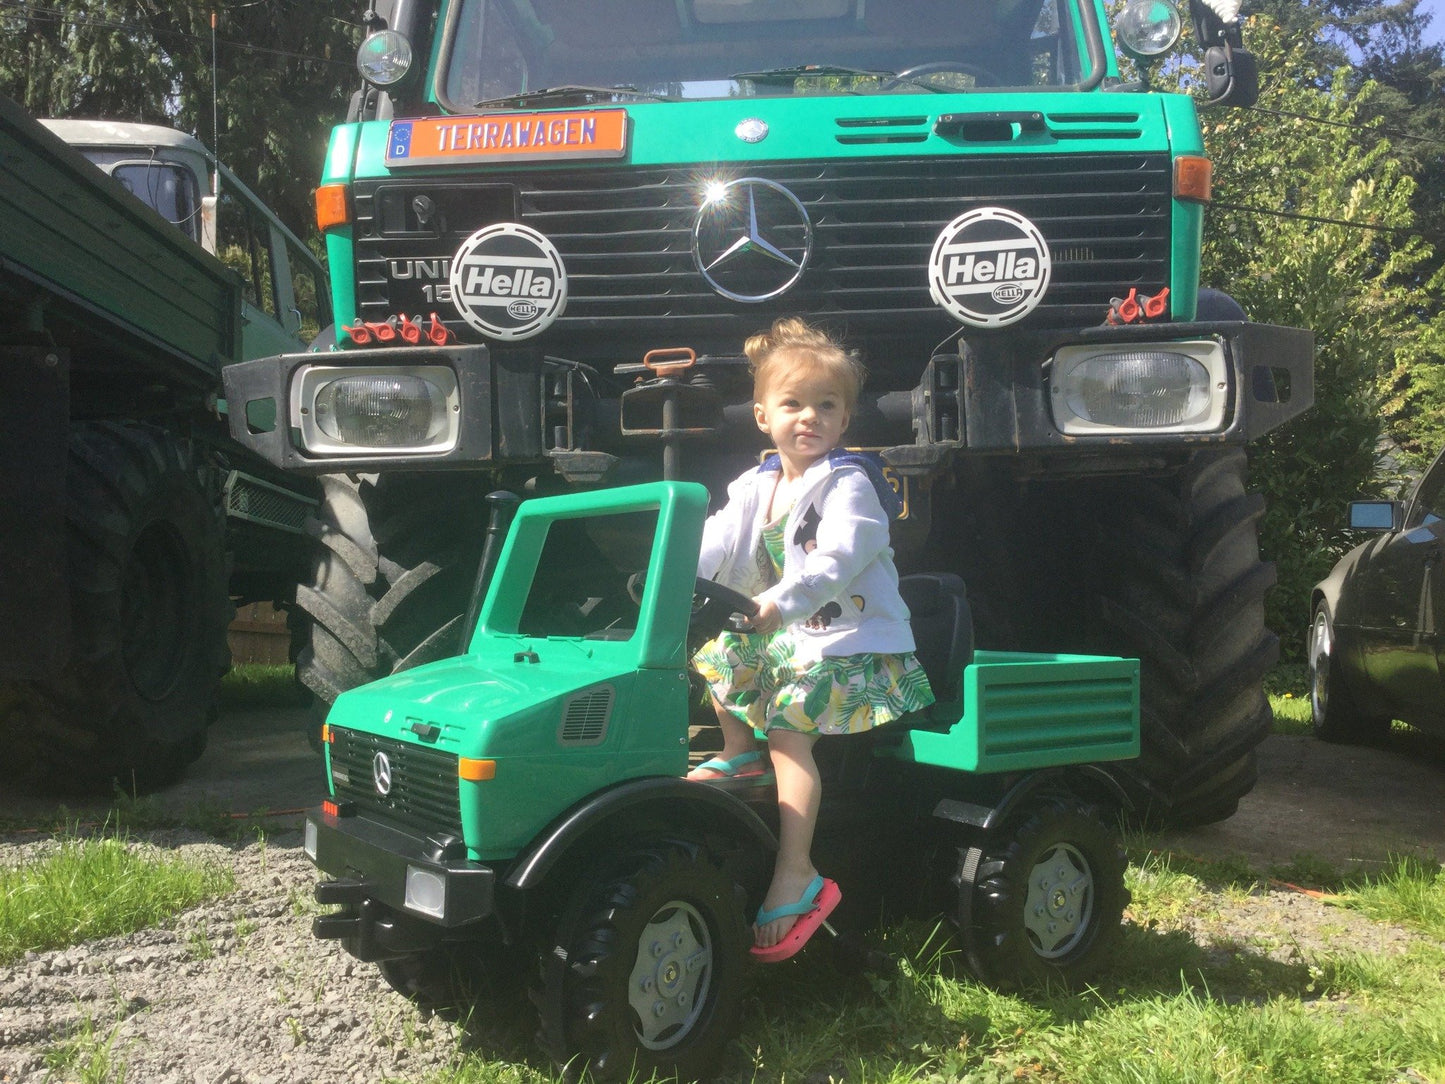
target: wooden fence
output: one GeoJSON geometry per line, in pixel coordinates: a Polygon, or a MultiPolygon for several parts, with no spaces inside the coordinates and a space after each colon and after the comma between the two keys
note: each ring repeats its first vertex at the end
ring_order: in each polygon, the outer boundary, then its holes
{"type": "Polygon", "coordinates": [[[285,611],[275,610],[270,602],[251,604],[238,608],[235,619],[230,626],[228,635],[233,665],[249,664],[290,665],[289,652],[290,640],[285,611]]]}

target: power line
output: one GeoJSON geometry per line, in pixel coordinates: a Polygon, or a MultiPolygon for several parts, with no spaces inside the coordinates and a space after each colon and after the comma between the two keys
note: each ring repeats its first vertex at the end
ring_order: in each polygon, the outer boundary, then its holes
{"type": "Polygon", "coordinates": [[[1360,132],[1379,133],[1439,145],[1445,145],[1445,139],[1414,134],[1384,125],[1374,125],[1368,126],[1333,120],[1286,110],[1274,109],[1255,105],[1247,107],[1248,111],[1309,121],[1320,124],[1360,132]]]}
{"type": "Polygon", "coordinates": [[[1394,227],[1295,212],[1276,210],[1215,200],[1210,203],[1210,207],[1315,223],[1341,226],[1375,232],[1409,236],[1429,241],[1433,243],[1445,239],[1403,227],[1394,227]]]}

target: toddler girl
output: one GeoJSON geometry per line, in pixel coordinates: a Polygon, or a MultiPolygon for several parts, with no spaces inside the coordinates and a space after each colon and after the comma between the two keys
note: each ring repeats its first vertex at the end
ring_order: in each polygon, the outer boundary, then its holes
{"type": "Polygon", "coordinates": [[[754,409],[758,427],[769,435],[777,452],[730,484],[727,505],[707,520],[698,573],[751,596],[759,607],[750,632],[724,632],[701,649],[692,661],[709,685],[724,741],[721,753],[688,773],[692,780],[761,777],[765,761],[754,731],[764,731],[779,796],[779,848],[772,879],[755,923],[754,955],[767,962],[789,958],[801,948],[842,898],[836,884],[819,876],[811,861],[811,846],[822,789],[812,745],[821,734],[857,734],[930,704],[934,697],[913,652],[915,646],[889,543],[889,519],[900,511],[898,498],[873,462],[838,448],[858,399],[864,370],[832,337],[797,318],[783,318],[744,345],[754,376],[754,409]]]}

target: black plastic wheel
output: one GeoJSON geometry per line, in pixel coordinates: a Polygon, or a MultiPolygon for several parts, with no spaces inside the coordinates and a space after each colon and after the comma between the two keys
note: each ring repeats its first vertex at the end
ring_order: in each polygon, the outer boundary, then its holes
{"type": "Polygon", "coordinates": [[[525,996],[526,959],[523,952],[499,944],[466,943],[441,945],[413,955],[377,962],[380,973],[392,988],[422,1008],[449,1020],[462,1023],[471,1035],[503,1039],[508,1031],[518,1031],[528,1009],[525,996]]]}
{"type": "Polygon", "coordinates": [[[1031,811],[1022,815],[987,844],[974,881],[971,922],[961,932],[968,961],[975,974],[992,985],[1006,988],[1054,983],[1073,986],[1088,980],[1106,963],[1120,933],[1120,925],[1129,894],[1124,884],[1125,858],[1116,836],[1094,807],[1074,797],[1042,796],[1031,811]]]}
{"type": "Polygon", "coordinates": [[[655,1073],[693,1080],[716,1071],[724,1046],[735,1036],[740,1014],[748,936],[740,891],[700,848],[668,842],[621,859],[612,875],[582,883],[564,915],[556,942],[542,953],[543,1035],[555,1060],[604,1079],[648,1078],[655,1073]]]}
{"type": "Polygon", "coordinates": [[[1335,642],[1332,618],[1327,605],[1322,601],[1315,609],[1310,635],[1308,663],[1309,667],[1312,727],[1315,736],[1327,742],[1343,744],[1378,744],[1388,735],[1391,719],[1386,713],[1362,713],[1335,661],[1335,642]]]}
{"type": "Polygon", "coordinates": [[[231,663],[226,631],[233,614],[219,508],[188,445],[165,431],[145,426],[104,423],[75,426],[70,440],[67,555],[71,600],[71,659],[55,680],[30,684],[21,692],[31,703],[35,755],[60,782],[88,789],[150,790],[169,782],[204,751],[207,729],[216,712],[219,680],[231,663]]]}

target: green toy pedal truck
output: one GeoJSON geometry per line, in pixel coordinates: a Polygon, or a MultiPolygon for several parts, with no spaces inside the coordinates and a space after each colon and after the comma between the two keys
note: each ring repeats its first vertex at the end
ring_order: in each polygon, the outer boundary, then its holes
{"type": "MultiPolygon", "coordinates": [[[[690,650],[748,600],[695,575],[708,492],[693,482],[656,483],[529,500],[514,513],[465,652],[344,692],[330,712],[324,735],[331,797],[306,819],[306,852],[326,874],[316,898],[340,908],[315,920],[315,933],[378,965],[395,988],[436,1007],[472,1002],[480,1014],[522,1004],[525,989],[540,1012],[542,1038],[553,1057],[607,1076],[707,1073],[737,1029],[750,937],[748,924],[767,883],[774,843],[771,787],[688,782],[690,713],[699,701],[687,668],[690,650]]],[[[835,921],[846,930],[854,913],[944,912],[955,922],[968,964],[986,981],[1004,985],[1084,977],[1106,958],[1126,904],[1123,857],[1110,823],[1128,799],[1100,764],[1138,756],[1138,663],[1120,658],[973,652],[966,598],[954,576],[914,576],[903,579],[921,657],[940,700],[927,713],[856,737],[831,738],[817,747],[826,785],[815,856],[845,890],[835,921]]]]}

